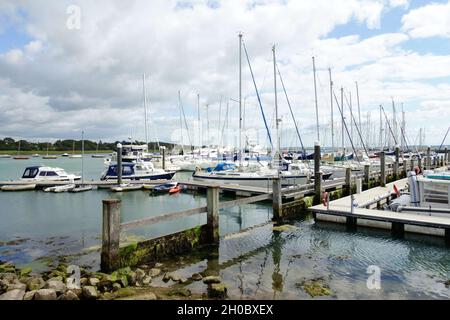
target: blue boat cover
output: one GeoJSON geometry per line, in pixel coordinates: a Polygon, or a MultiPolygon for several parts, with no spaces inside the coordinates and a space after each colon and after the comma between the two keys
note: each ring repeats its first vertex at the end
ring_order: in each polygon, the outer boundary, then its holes
{"type": "Polygon", "coordinates": [[[236,168],[237,167],[233,164],[227,163],[218,163],[215,168],[208,168],[207,171],[209,172],[216,171],[220,171],[235,170],[236,168]]]}

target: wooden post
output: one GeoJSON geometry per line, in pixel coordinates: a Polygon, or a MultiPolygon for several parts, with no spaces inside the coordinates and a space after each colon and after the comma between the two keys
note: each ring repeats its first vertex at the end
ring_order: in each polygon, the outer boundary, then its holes
{"type": "Polygon", "coordinates": [[[408,165],[408,161],[409,160],[405,159],[403,161],[403,178],[406,178],[407,176],[408,165]]]}
{"type": "Polygon", "coordinates": [[[347,167],[349,168],[346,168],[345,177],[345,189],[346,195],[350,195],[351,191],[351,168],[347,167]]]}
{"type": "MultiPolygon", "coordinates": [[[[421,171],[422,169],[422,159],[420,156],[418,159],[418,166],[421,171]]],[[[412,169],[413,171],[413,168],[412,169]]]]}
{"type": "Polygon", "coordinates": [[[123,144],[119,143],[117,145],[117,181],[118,185],[121,185],[122,183],[122,145],[123,144]]]}
{"type": "Polygon", "coordinates": [[[398,146],[396,146],[395,149],[395,160],[393,168],[393,179],[394,181],[398,179],[399,160],[399,154],[400,150],[398,146]]]}
{"type": "Polygon", "coordinates": [[[273,200],[273,220],[276,221],[281,220],[283,216],[282,207],[282,201],[281,182],[281,178],[277,177],[276,176],[273,180],[273,186],[272,190],[273,192],[272,196],[273,200]]]}
{"type": "Polygon", "coordinates": [[[431,149],[429,146],[427,149],[427,158],[426,169],[429,170],[431,169],[431,149]]]}
{"type": "Polygon", "coordinates": [[[207,189],[207,243],[212,244],[219,244],[219,196],[220,186],[209,186],[207,189]]]}
{"type": "Polygon", "coordinates": [[[101,267],[102,272],[110,272],[118,268],[119,268],[119,254],[120,232],[120,212],[121,200],[115,199],[110,199],[108,200],[103,200],[102,235],[101,267]]]}
{"type": "Polygon", "coordinates": [[[448,149],[446,146],[444,156],[444,164],[445,166],[448,165],[449,160],[448,155],[448,149]]]}
{"type": "MultiPolygon", "coordinates": [[[[410,164],[410,171],[414,171],[415,160],[413,159],[411,159],[410,164]]],[[[419,158],[418,163],[419,167],[420,166],[421,160],[421,158],[419,158]]]]}
{"type": "Polygon", "coordinates": [[[380,185],[381,187],[385,187],[386,185],[386,178],[385,157],[385,153],[383,150],[380,155],[380,167],[381,171],[380,180],[380,185]]]}
{"type": "Polygon", "coordinates": [[[321,200],[321,192],[322,174],[320,170],[321,152],[321,150],[319,142],[316,142],[314,148],[314,183],[315,197],[314,202],[315,204],[319,204],[321,200]]]}
{"type": "Polygon", "coordinates": [[[370,181],[370,165],[364,165],[364,183],[366,184],[366,188],[369,189],[370,181]]]}

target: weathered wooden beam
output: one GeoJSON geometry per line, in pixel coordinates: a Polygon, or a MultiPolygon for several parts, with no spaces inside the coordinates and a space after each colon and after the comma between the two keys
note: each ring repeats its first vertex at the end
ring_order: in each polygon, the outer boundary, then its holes
{"type": "Polygon", "coordinates": [[[220,187],[216,186],[208,187],[207,192],[207,222],[206,231],[207,229],[206,237],[207,243],[212,244],[219,244],[219,195],[220,187]]]}
{"type": "Polygon", "coordinates": [[[272,199],[273,215],[273,219],[274,221],[281,220],[283,216],[282,207],[282,197],[281,180],[278,176],[273,179],[273,186],[272,190],[273,192],[272,199]]]}
{"type": "Polygon", "coordinates": [[[121,200],[115,199],[109,199],[107,200],[103,200],[103,211],[102,234],[101,268],[102,271],[109,272],[119,267],[119,254],[120,232],[120,212],[121,200]]]}
{"type": "Polygon", "coordinates": [[[321,198],[322,188],[321,183],[322,185],[322,174],[320,170],[321,152],[321,150],[319,142],[316,142],[314,148],[314,188],[315,198],[314,200],[315,204],[319,203],[321,198]]]}
{"type": "Polygon", "coordinates": [[[240,199],[223,202],[219,204],[219,209],[223,209],[232,207],[242,205],[253,203],[261,201],[268,200],[272,199],[272,194],[264,194],[262,195],[254,196],[246,198],[242,198],[240,199]]]}
{"type": "Polygon", "coordinates": [[[385,187],[386,185],[386,174],[385,157],[385,153],[383,150],[380,154],[380,167],[381,171],[380,180],[380,185],[381,187],[385,187]]]}

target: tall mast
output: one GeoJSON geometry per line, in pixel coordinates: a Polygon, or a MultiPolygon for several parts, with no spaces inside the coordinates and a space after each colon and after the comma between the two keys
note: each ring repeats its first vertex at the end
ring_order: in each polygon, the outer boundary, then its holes
{"type": "Polygon", "coordinates": [[[317,142],[320,142],[319,125],[318,105],[317,91],[316,78],[316,72],[315,61],[315,57],[312,57],[313,65],[314,83],[315,100],[316,116],[317,135],[317,142]]]}
{"type": "Polygon", "coordinates": [[[144,103],[144,107],[145,125],[145,141],[148,148],[148,135],[147,120],[148,116],[147,115],[147,103],[146,86],[146,77],[144,72],[143,77],[143,87],[144,103]]]}
{"type": "Polygon", "coordinates": [[[329,68],[330,87],[330,96],[331,118],[331,138],[332,150],[333,160],[334,158],[334,147],[335,149],[334,142],[334,126],[333,107],[333,84],[332,77],[331,68],[329,68]]]}
{"type": "Polygon", "coordinates": [[[209,109],[209,104],[206,104],[206,109],[207,125],[207,146],[209,151],[210,141],[210,131],[209,118],[209,114],[208,107],[209,109]]]}
{"type": "Polygon", "coordinates": [[[393,134],[394,140],[398,141],[398,131],[396,117],[396,112],[395,103],[393,98],[390,99],[392,99],[393,117],[393,121],[392,119],[393,125],[393,134]]]}
{"type": "Polygon", "coordinates": [[[181,149],[184,156],[184,147],[183,130],[182,114],[181,105],[181,93],[182,92],[178,91],[178,103],[180,114],[180,137],[181,149]]]}
{"type": "Polygon", "coordinates": [[[239,154],[239,168],[242,169],[242,116],[242,33],[239,33],[239,154]]]}
{"type": "MultiPolygon", "coordinates": [[[[352,99],[351,91],[349,91],[349,101],[350,119],[350,137],[352,141],[353,139],[353,131],[354,123],[352,117],[353,112],[352,99]]],[[[344,108],[344,106],[341,107],[344,108]]]]}
{"type": "Polygon", "coordinates": [[[278,166],[277,171],[279,176],[280,172],[281,152],[280,153],[281,144],[279,132],[279,125],[280,121],[278,113],[277,89],[277,83],[276,78],[277,80],[276,73],[276,61],[275,44],[272,49],[273,53],[273,58],[274,78],[274,88],[275,108],[276,129],[276,153],[278,153],[278,158],[279,156],[278,162],[278,166]]]}
{"type": "Polygon", "coordinates": [[[360,130],[362,129],[361,122],[361,117],[360,106],[359,91],[358,82],[355,82],[356,86],[357,103],[358,110],[359,126],[360,130]]]}
{"type": "Polygon", "coordinates": [[[82,159],[81,163],[82,169],[82,185],[84,185],[84,131],[82,131],[82,159]]]}
{"type": "MultiPolygon", "coordinates": [[[[342,137],[342,146],[343,158],[345,154],[345,152],[344,129],[344,115],[342,111],[341,115],[342,125],[341,123],[342,137]]],[[[343,87],[341,87],[341,106],[343,106],[343,94],[343,87]]]]}
{"type": "Polygon", "coordinates": [[[380,138],[379,144],[380,146],[380,151],[383,151],[383,136],[382,138],[383,133],[383,129],[382,114],[382,107],[381,104],[379,109],[380,111],[380,136],[379,134],[380,138]]]}
{"type": "Polygon", "coordinates": [[[200,117],[200,96],[201,95],[197,94],[197,101],[198,121],[198,125],[199,143],[199,154],[200,156],[202,145],[202,140],[201,129],[202,129],[200,117]]]}

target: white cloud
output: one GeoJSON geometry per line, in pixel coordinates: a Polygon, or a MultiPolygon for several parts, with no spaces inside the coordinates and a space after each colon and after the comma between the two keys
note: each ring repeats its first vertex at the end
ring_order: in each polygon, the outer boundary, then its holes
{"type": "Polygon", "coordinates": [[[439,3],[434,3],[412,10],[401,19],[403,24],[402,29],[410,34],[411,37],[416,38],[439,37],[450,38],[450,2],[445,4],[439,3]]]}

